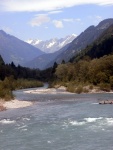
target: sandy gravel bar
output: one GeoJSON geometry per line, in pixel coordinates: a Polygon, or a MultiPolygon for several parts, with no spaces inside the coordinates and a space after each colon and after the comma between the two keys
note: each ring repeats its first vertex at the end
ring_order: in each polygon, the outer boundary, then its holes
{"type": "Polygon", "coordinates": [[[34,103],[26,101],[24,101],[16,100],[15,98],[15,100],[11,100],[11,101],[4,102],[3,106],[7,109],[12,108],[21,108],[30,106],[34,103]]]}

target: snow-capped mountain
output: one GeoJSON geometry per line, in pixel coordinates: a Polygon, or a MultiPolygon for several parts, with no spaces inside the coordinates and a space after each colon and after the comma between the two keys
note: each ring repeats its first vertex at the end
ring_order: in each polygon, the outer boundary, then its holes
{"type": "MultiPolygon", "coordinates": [[[[102,21],[96,26],[93,26],[93,25],[89,27],[79,35],[70,43],[69,43],[63,47],[58,51],[53,53],[46,54],[40,55],[42,56],[37,57],[31,61],[26,63],[25,66],[27,67],[34,68],[38,68],[42,70],[53,66],[55,61],[58,64],[62,62],[62,60],[66,60],[64,61],[67,62],[72,58],[75,57],[78,53],[79,52],[83,50],[89,45],[93,43],[95,41],[101,36],[103,36],[104,32],[108,29],[109,26],[113,24],[113,19],[106,19],[102,21]]],[[[65,45],[64,44],[68,38],[65,38],[65,40],[60,39],[58,43],[58,45],[59,47],[63,45],[65,45]]],[[[48,47],[52,47],[54,44],[56,40],[54,39],[49,42],[48,47]]]]}
{"type": "Polygon", "coordinates": [[[66,45],[72,42],[77,36],[76,34],[72,34],[72,35],[67,36],[64,38],[60,38],[62,39],[55,38],[48,40],[44,41],[36,39],[34,40],[30,39],[26,41],[28,43],[40,49],[44,52],[49,53],[53,53],[57,51],[66,45]]]}

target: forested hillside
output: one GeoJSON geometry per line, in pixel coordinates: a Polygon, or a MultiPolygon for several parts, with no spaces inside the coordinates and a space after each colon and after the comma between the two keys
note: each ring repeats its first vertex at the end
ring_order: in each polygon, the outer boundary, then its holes
{"type": "Polygon", "coordinates": [[[113,51],[113,25],[111,25],[97,40],[90,45],[89,45],[83,50],[81,50],[81,52],[71,59],[70,60],[71,62],[75,61],[75,62],[80,60],[81,59],[82,59],[87,56],[88,56],[92,59],[95,58],[99,58],[105,55],[111,54],[113,51]]]}
{"type": "Polygon", "coordinates": [[[110,91],[112,88],[113,90],[113,25],[107,29],[102,36],[98,38],[95,42],[88,46],[77,55],[73,58],[70,61],[70,62],[58,65],[58,66],[56,69],[55,75],[56,79],[54,80],[54,84],[62,84],[66,86],[68,90],[74,92],[79,92],[77,93],[84,91],[84,92],[88,92],[88,90],[87,88],[83,88],[85,85],[85,87],[91,85],[91,87],[94,86],[98,86],[101,90],[110,91]]]}
{"type": "Polygon", "coordinates": [[[47,81],[53,83],[50,85],[63,85],[67,86],[68,91],[80,93],[81,92],[88,92],[89,88],[92,88],[93,86],[97,86],[102,90],[106,91],[110,91],[113,87],[113,25],[112,25],[101,34],[101,36],[92,43],[89,45],[87,45],[85,49],[83,49],[76,55],[67,63],[64,61],[60,64],[59,65],[55,62],[53,66],[45,70],[33,69],[28,68],[20,66],[20,65],[16,66],[13,62],[9,64],[5,64],[0,54],[0,98],[4,98],[9,99],[13,97],[12,92],[12,90],[16,89],[40,86],[43,84],[37,80],[43,81],[47,81]]]}
{"type": "Polygon", "coordinates": [[[107,29],[112,25],[113,25],[113,19],[106,19],[102,21],[96,26],[91,26],[89,27],[83,32],[74,40],[69,44],[68,48],[59,55],[55,61],[58,63],[60,62],[61,63],[64,58],[65,62],[67,62],[74,56],[84,49],[86,48],[86,46],[90,45],[102,35],[106,30],[107,29]]]}
{"type": "Polygon", "coordinates": [[[12,90],[26,88],[28,88],[40,86],[44,85],[40,82],[39,83],[40,77],[40,71],[35,69],[31,69],[20,66],[19,65],[16,67],[13,62],[10,64],[5,64],[1,56],[0,57],[0,99],[2,98],[8,100],[13,98],[12,91],[12,90]]]}

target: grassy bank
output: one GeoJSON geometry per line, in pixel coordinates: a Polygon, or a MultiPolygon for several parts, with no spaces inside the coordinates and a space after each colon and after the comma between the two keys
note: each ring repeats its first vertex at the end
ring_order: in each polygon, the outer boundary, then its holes
{"type": "Polygon", "coordinates": [[[14,90],[28,88],[32,88],[39,87],[43,86],[43,83],[39,81],[35,80],[31,80],[30,78],[30,80],[26,79],[19,79],[15,80],[11,75],[11,77],[7,77],[2,81],[0,81],[0,99],[9,100],[14,98],[14,94],[13,96],[12,91],[14,90]]]}

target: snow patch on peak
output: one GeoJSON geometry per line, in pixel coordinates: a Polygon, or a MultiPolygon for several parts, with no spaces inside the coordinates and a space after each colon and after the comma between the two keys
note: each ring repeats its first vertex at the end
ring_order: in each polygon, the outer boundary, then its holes
{"type": "Polygon", "coordinates": [[[24,41],[30,44],[34,41],[32,39],[28,39],[30,40],[24,41]]]}
{"type": "Polygon", "coordinates": [[[77,34],[72,34],[72,36],[77,37],[77,34]]]}
{"type": "Polygon", "coordinates": [[[72,42],[77,36],[76,34],[71,34],[73,35],[69,35],[63,38],[57,39],[59,38],[55,38],[48,40],[44,41],[36,39],[34,40],[30,39],[26,41],[28,43],[38,48],[47,53],[52,53],[59,50],[66,45],[72,42]]]}
{"type": "Polygon", "coordinates": [[[50,48],[57,42],[53,41],[51,42],[47,45],[47,48],[50,48]]]}
{"type": "Polygon", "coordinates": [[[36,39],[32,40],[34,39],[30,39],[26,41],[28,43],[35,46],[35,45],[40,43],[41,41],[42,43],[42,40],[36,39]]]}
{"type": "Polygon", "coordinates": [[[35,43],[35,45],[40,43],[42,40],[36,40],[35,43]]]}
{"type": "Polygon", "coordinates": [[[70,43],[78,36],[76,34],[72,34],[72,35],[67,36],[64,41],[59,44],[59,47],[62,47],[69,43],[70,43]]]}

